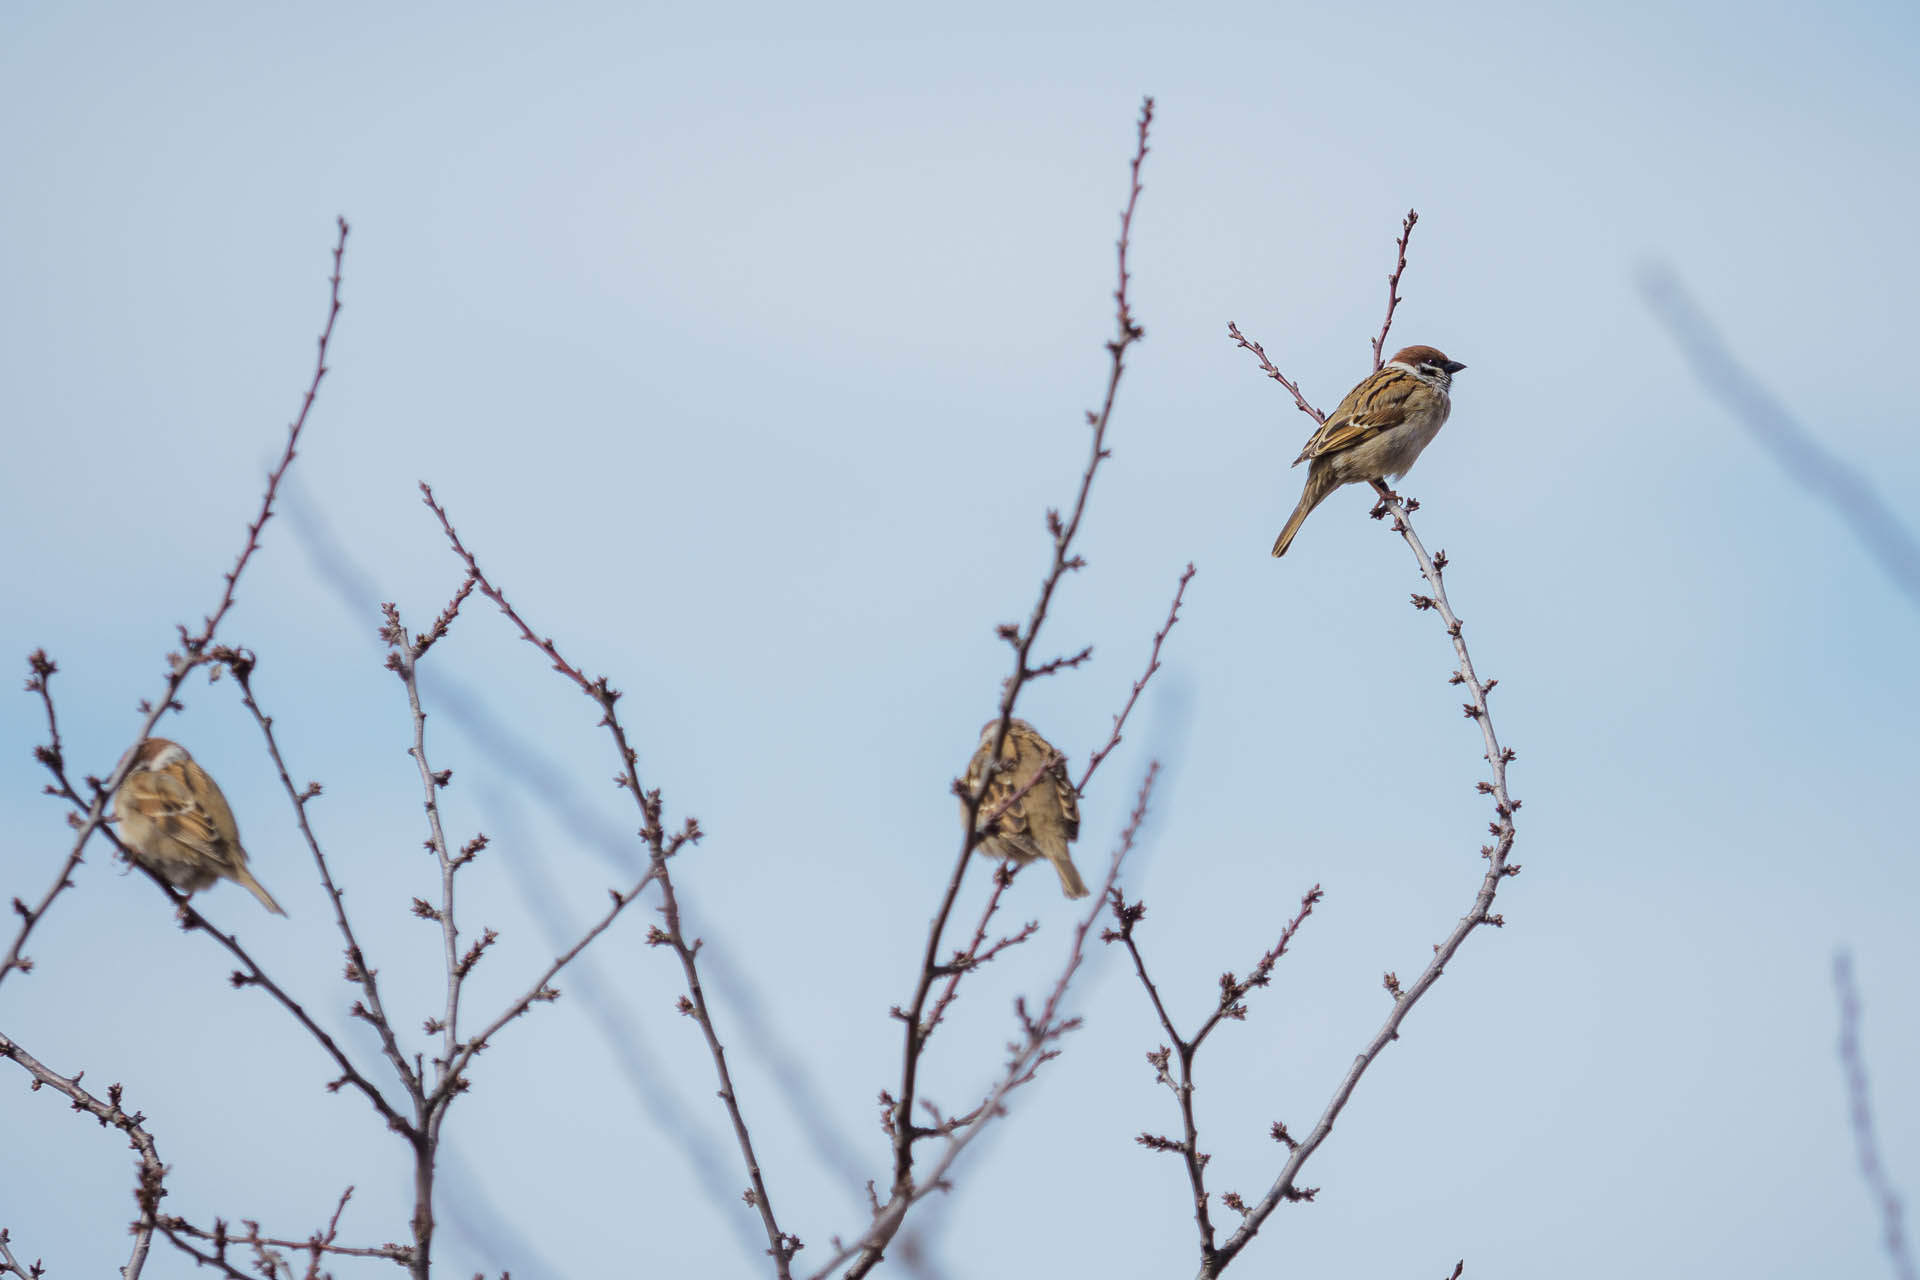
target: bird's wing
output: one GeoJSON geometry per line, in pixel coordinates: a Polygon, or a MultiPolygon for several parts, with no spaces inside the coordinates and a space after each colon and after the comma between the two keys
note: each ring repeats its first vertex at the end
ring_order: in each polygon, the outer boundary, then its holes
{"type": "Polygon", "coordinates": [[[198,803],[175,765],[163,770],[143,770],[129,776],[122,786],[122,800],[135,812],[144,817],[163,833],[198,851],[217,857],[224,856],[223,844],[212,816],[198,803]]]}
{"type": "MultiPolygon", "coordinates": [[[[1050,757],[1056,757],[1051,767],[999,818],[998,829],[1004,835],[1025,838],[1031,834],[1034,813],[1049,809],[1059,814],[1071,840],[1077,833],[1079,819],[1077,797],[1067,773],[1064,760],[1037,732],[1018,724],[1010,728],[1001,752],[1002,767],[992,772],[978,812],[982,819],[999,809],[1012,795],[1021,790],[1050,757]]],[[[965,780],[969,787],[978,785],[981,772],[985,770],[988,745],[984,742],[969,766],[965,780]]]]}
{"type": "Polygon", "coordinates": [[[1403,374],[1397,377],[1371,377],[1354,388],[1306,444],[1294,465],[1355,447],[1404,422],[1408,413],[1408,400],[1424,386],[1417,378],[1403,374]]]}
{"type": "MultiPolygon", "coordinates": [[[[1025,783],[1035,764],[1021,759],[1016,745],[1010,737],[1004,754],[1008,767],[993,772],[983,796],[979,812],[983,818],[997,811],[1025,783]]],[[[1029,792],[1002,814],[997,825],[1003,835],[1026,837],[1031,823],[1027,811],[1033,792],[1029,792]]]]}
{"type": "Polygon", "coordinates": [[[1066,839],[1070,842],[1077,839],[1080,822],[1078,794],[1075,790],[1063,758],[1056,758],[1047,778],[1035,788],[1047,787],[1060,814],[1065,831],[1066,839]]]}

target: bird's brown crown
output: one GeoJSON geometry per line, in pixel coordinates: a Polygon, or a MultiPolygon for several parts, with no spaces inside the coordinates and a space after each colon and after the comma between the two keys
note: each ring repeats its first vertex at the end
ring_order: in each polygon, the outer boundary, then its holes
{"type": "Polygon", "coordinates": [[[1416,368],[1422,364],[1432,364],[1444,367],[1453,363],[1445,354],[1432,346],[1424,345],[1414,345],[1400,349],[1391,358],[1391,362],[1404,364],[1416,368]]]}

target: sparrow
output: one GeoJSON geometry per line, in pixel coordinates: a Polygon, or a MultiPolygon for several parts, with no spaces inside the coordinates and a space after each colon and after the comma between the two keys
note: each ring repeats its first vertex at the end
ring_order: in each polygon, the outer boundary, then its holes
{"type": "Polygon", "coordinates": [[[1416,345],[1400,349],[1384,366],[1356,385],[1308,441],[1293,465],[1310,460],[1310,471],[1300,501],[1273,546],[1272,556],[1283,557],[1307,516],[1331,492],[1342,485],[1404,475],[1447,420],[1450,412],[1449,390],[1452,375],[1468,367],[1430,346],[1416,345]]]}
{"type": "Polygon", "coordinates": [[[178,888],[190,894],[226,877],[248,889],[271,913],[286,914],[249,871],[233,814],[217,784],[183,747],[167,739],[154,737],[137,744],[130,753],[131,766],[113,799],[122,841],[137,859],[178,888]]]}
{"type": "MultiPolygon", "coordinates": [[[[993,768],[976,816],[977,829],[985,832],[976,848],[987,855],[1023,864],[1042,857],[1053,864],[1067,898],[1085,898],[1090,892],[1070,858],[1068,844],[1079,836],[1078,796],[1067,773],[1064,757],[1027,722],[1012,718],[997,766],[993,768]],[[1004,802],[1038,773],[1042,776],[988,828],[987,820],[1004,802]]],[[[963,781],[970,795],[990,768],[988,759],[998,718],[984,724],[980,744],[968,765],[963,781]]],[[[962,799],[962,817],[965,822],[965,803],[962,799]]]]}

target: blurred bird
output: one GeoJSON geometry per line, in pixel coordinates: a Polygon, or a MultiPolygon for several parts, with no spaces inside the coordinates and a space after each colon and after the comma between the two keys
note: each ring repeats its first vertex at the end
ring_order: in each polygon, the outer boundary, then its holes
{"type": "Polygon", "coordinates": [[[1293,465],[1310,460],[1310,472],[1299,503],[1272,548],[1274,557],[1283,556],[1310,512],[1335,489],[1346,484],[1404,475],[1450,416],[1450,376],[1466,368],[1431,346],[1417,345],[1400,349],[1382,368],[1360,382],[1312,436],[1293,465]]]}
{"type": "MultiPolygon", "coordinates": [[[[993,768],[975,820],[984,834],[976,849],[990,856],[1023,864],[1042,857],[1054,865],[1066,897],[1080,899],[1090,893],[1070,858],[1068,844],[1077,838],[1079,827],[1078,797],[1067,773],[1064,759],[1029,723],[1012,718],[997,768],[993,768]],[[1042,775],[989,829],[985,821],[1037,773],[1042,775]]],[[[963,783],[970,792],[978,787],[987,770],[997,718],[984,725],[980,743],[967,768],[963,783]]]]}
{"type": "Polygon", "coordinates": [[[232,812],[218,786],[184,748],[168,739],[148,738],[131,750],[132,766],[113,798],[122,841],[138,859],[176,887],[191,894],[224,877],[245,886],[271,913],[286,914],[249,871],[232,812]]]}

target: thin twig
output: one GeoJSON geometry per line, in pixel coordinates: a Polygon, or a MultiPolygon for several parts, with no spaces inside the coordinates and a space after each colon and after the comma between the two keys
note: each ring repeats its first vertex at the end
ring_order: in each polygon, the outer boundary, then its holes
{"type": "MultiPolygon", "coordinates": [[[[112,829],[102,826],[98,829],[134,870],[145,874],[174,905],[183,930],[199,929],[220,943],[246,970],[233,972],[229,980],[233,987],[257,986],[268,992],[308,1033],[338,1066],[340,1075],[327,1086],[332,1092],[349,1083],[361,1092],[397,1134],[412,1136],[406,1121],[386,1100],[377,1087],[350,1060],[335,1040],[258,964],[234,936],[220,931],[192,904],[192,895],[181,893],[156,870],[135,858],[112,829]]],[[[74,797],[76,793],[63,769],[53,771],[60,794],[74,797]]],[[[77,813],[70,820],[80,822],[77,813]]]]}
{"type": "Polygon", "coordinates": [[[1410,525],[1407,507],[1378,481],[1384,507],[1415,556],[1433,594],[1415,601],[1422,607],[1437,611],[1451,640],[1459,666],[1452,679],[1467,689],[1466,715],[1479,723],[1492,780],[1477,785],[1494,801],[1493,842],[1480,850],[1489,865],[1471,905],[1412,984],[1395,993],[1393,1011],[1348,1069],[1310,1134],[1293,1151],[1271,1187],[1219,1250],[1217,1266],[1200,1270],[1202,1277],[1213,1277],[1244,1248],[1279,1204],[1298,1195],[1296,1182],[1303,1165],[1326,1139],[1362,1077],[1389,1043],[1396,1039],[1404,1019],[1437,981],[1468,936],[1481,925],[1501,925],[1505,921],[1491,910],[1501,883],[1521,868],[1508,862],[1515,838],[1514,814],[1521,804],[1508,793],[1507,768],[1515,754],[1499,744],[1486,699],[1492,681],[1483,681],[1475,670],[1462,635],[1462,625],[1450,606],[1441,577],[1445,559],[1430,556],[1410,525]]]}
{"type": "Polygon", "coordinates": [[[1298,385],[1286,377],[1269,358],[1261,345],[1244,336],[1235,323],[1230,321],[1228,325],[1228,334],[1238,346],[1252,353],[1267,376],[1278,382],[1291,394],[1298,409],[1312,418],[1318,423],[1325,424],[1325,415],[1306,400],[1298,385]]]}
{"type": "Polygon", "coordinates": [[[250,680],[258,662],[249,650],[215,649],[210,654],[228,668],[241,691],[242,705],[254,716],[281,782],[292,804],[296,820],[333,907],[336,925],[345,941],[346,979],[360,987],[365,1003],[354,1007],[354,1015],[374,1028],[386,1057],[409,1096],[417,1095],[421,1085],[400,1044],[379,992],[376,968],[369,963],[346,914],[344,895],[336,883],[308,816],[307,805],[322,793],[318,781],[297,789],[279,747],[271,719],[259,705],[250,680]]]}
{"type": "MultiPolygon", "coordinates": [[[[166,1168],[158,1153],[156,1143],[145,1126],[146,1116],[123,1109],[121,1085],[110,1085],[104,1102],[82,1086],[83,1071],[70,1078],[53,1071],[4,1034],[0,1034],[0,1056],[15,1061],[33,1077],[32,1088],[50,1087],[69,1098],[73,1109],[92,1115],[103,1126],[121,1130],[138,1157],[135,1199],[139,1214],[130,1229],[135,1241],[129,1259],[122,1273],[124,1280],[138,1280],[145,1264],[156,1225],[159,1201],[167,1194],[164,1185],[166,1168]]],[[[9,1253],[6,1260],[18,1271],[9,1253]]],[[[0,1232],[0,1243],[4,1243],[4,1232],[0,1232]]]]}
{"type": "MultiPolygon", "coordinates": [[[[1138,118],[1128,193],[1116,246],[1115,337],[1108,342],[1109,370],[1101,408],[1086,415],[1090,433],[1089,457],[1068,517],[1063,521],[1057,511],[1048,511],[1048,528],[1053,537],[1053,555],[1025,627],[1004,626],[1001,633],[1015,649],[1011,673],[1003,684],[997,722],[988,744],[987,759],[998,760],[1009,732],[1015,704],[1033,670],[1031,654],[1061,578],[1086,563],[1073,548],[1101,462],[1109,455],[1105,442],[1129,348],[1145,335],[1130,311],[1128,259],[1132,222],[1142,189],[1140,177],[1147,151],[1154,100],[1146,98],[1138,118]]],[[[919,1068],[928,1033],[924,1015],[932,990],[940,975],[939,948],[969,861],[981,837],[978,815],[993,774],[983,770],[979,782],[962,801],[962,843],[928,932],[915,991],[906,1008],[893,1010],[903,1024],[902,1074],[891,1108],[893,1168],[889,1199],[867,1237],[862,1255],[849,1272],[849,1280],[856,1280],[876,1265],[911,1204],[927,1191],[925,1182],[916,1188],[913,1172],[919,1068]]]]}
{"type": "MultiPolygon", "coordinates": [[[[282,457],[270,472],[259,512],[249,526],[246,540],[233,568],[226,573],[223,594],[199,633],[190,635],[183,624],[178,629],[184,652],[170,656],[164,693],[158,701],[140,705],[144,718],[135,740],[144,742],[165,711],[176,708],[178,692],[194,668],[211,659],[205,654],[219,625],[234,604],[239,579],[258,548],[261,530],[272,514],[277,491],[296,454],[296,448],[325,373],[327,351],[341,304],[342,262],[349,226],[341,217],[333,251],[328,314],[318,341],[315,369],[295,420],[291,423],[282,457]]],[[[62,788],[58,793],[84,813],[72,817],[76,838],[52,886],[37,906],[29,910],[16,907],[24,921],[6,956],[0,959],[0,982],[13,970],[31,967],[21,950],[29,934],[58,895],[72,884],[72,874],[88,841],[102,827],[110,800],[132,765],[132,752],[125,754],[103,782],[89,777],[92,797],[85,801],[67,781],[56,727],[49,747],[35,754],[57,776],[62,788]]],[[[41,649],[29,659],[32,672],[27,688],[43,696],[52,725],[52,707],[46,683],[56,668],[41,649]]]]}
{"type": "Polygon", "coordinates": [[[1018,863],[1004,862],[995,871],[993,888],[985,904],[969,945],[943,967],[948,973],[948,980],[927,1016],[923,1038],[937,1028],[955,997],[962,978],[1010,947],[1026,942],[1038,931],[1038,922],[1030,921],[1012,934],[1003,936],[990,945],[986,944],[988,930],[1005,892],[1012,884],[1019,867],[1018,863]]]}
{"type": "MultiPolygon", "coordinates": [[[[58,670],[57,664],[42,650],[35,650],[28,658],[30,674],[25,687],[41,699],[48,725],[49,742],[35,749],[35,756],[53,775],[58,785],[48,784],[47,791],[67,799],[78,808],[85,809],[87,805],[67,780],[63,745],[50,686],[51,679],[58,670]]],[[[82,852],[95,827],[83,825],[52,883],[36,904],[30,906],[17,897],[13,901],[13,910],[22,920],[4,957],[0,957],[0,982],[12,971],[30,972],[34,963],[23,951],[29,936],[60,893],[73,885],[72,875],[82,859],[82,852]]]]}
{"type": "Polygon", "coordinates": [[[1883,1244],[1897,1280],[1915,1280],[1916,1270],[1904,1229],[1904,1208],[1881,1159],[1870,1105],[1865,1061],[1860,1042],[1861,1008],[1849,953],[1840,950],[1834,959],[1834,979],[1839,1007],[1841,1027],[1838,1046],[1848,1097],[1849,1113],[1860,1171],[1881,1218],[1883,1244]]]}
{"type": "Polygon", "coordinates": [[[1138,977],[1170,1042],[1146,1054],[1158,1080],[1174,1094],[1181,1115],[1183,1135],[1178,1141],[1143,1132],[1135,1141],[1148,1149],[1180,1153],[1188,1176],[1203,1265],[1211,1263],[1217,1253],[1204,1172],[1211,1156],[1200,1150],[1195,1105],[1194,1063],[1200,1046],[1224,1019],[1243,1020],[1245,1013],[1244,999],[1254,987],[1268,986],[1273,969],[1323,895],[1319,884],[1302,897],[1299,912],[1285,925],[1276,945],[1263,954],[1244,980],[1229,972],[1222,977],[1218,1005],[1191,1039],[1180,1035],[1149,972],[1135,936],[1136,927],[1147,911],[1143,902],[1128,903],[1116,889],[1107,901],[1119,928],[1103,932],[1103,942],[1121,942],[1126,947],[1138,977]],[[1178,1079],[1172,1072],[1177,1059],[1178,1079]]]}
{"type": "MultiPolygon", "coordinates": [[[[615,707],[621,695],[604,676],[591,679],[563,657],[552,640],[540,637],[482,571],[474,555],[462,544],[445,510],[436,501],[429,487],[422,484],[423,497],[477,586],[549,661],[601,709],[603,721],[619,754],[621,772],[615,780],[632,794],[642,816],[641,834],[651,858],[647,873],[624,900],[616,892],[614,909],[581,945],[596,935],[651,881],[660,884],[665,929],[650,932],[649,943],[670,945],[681,964],[688,991],[681,1001],[681,1011],[693,1017],[701,1029],[720,1086],[719,1093],[731,1122],[748,1176],[747,1203],[759,1212],[780,1280],[790,1277],[792,1257],[804,1246],[800,1238],[780,1228],[698,971],[699,941],[685,938],[678,902],[668,867],[669,859],[702,836],[697,820],[688,817],[680,831],[668,837],[662,824],[664,806],[659,790],[645,790],[637,772],[637,752],[630,744],[615,707]]],[[[556,969],[578,951],[556,961],[556,969]]]]}
{"type": "Polygon", "coordinates": [[[1395,268],[1388,278],[1389,296],[1384,322],[1379,333],[1372,341],[1373,369],[1376,373],[1383,367],[1385,343],[1397,308],[1401,300],[1398,291],[1398,286],[1407,264],[1406,253],[1412,230],[1419,220],[1418,212],[1410,209],[1403,221],[1402,231],[1397,243],[1397,259],[1395,268]]]}
{"type": "MultiPolygon", "coordinates": [[[[1489,827],[1494,841],[1479,850],[1489,864],[1471,905],[1413,983],[1403,988],[1395,973],[1387,973],[1384,984],[1395,1002],[1391,1013],[1345,1073],[1309,1135],[1296,1143],[1279,1125],[1274,1132],[1291,1153],[1266,1195],[1243,1215],[1242,1225],[1211,1255],[1204,1253],[1198,1275],[1203,1280],[1218,1276],[1251,1241],[1282,1201],[1309,1198],[1311,1192],[1296,1185],[1302,1168],[1326,1138],[1364,1075],[1388,1044],[1398,1038],[1400,1024],[1434,984],[1469,935],[1482,925],[1500,926],[1504,920],[1491,910],[1501,883],[1521,869],[1508,861],[1515,839],[1514,815],[1522,805],[1508,792],[1507,769],[1515,754],[1500,745],[1487,702],[1495,681],[1482,679],[1475,669],[1463,637],[1463,627],[1446,594],[1442,574],[1448,562],[1444,552],[1430,555],[1409,522],[1418,502],[1401,500],[1383,481],[1372,482],[1380,497],[1374,516],[1392,516],[1392,527],[1409,545],[1431,594],[1416,594],[1411,601],[1417,609],[1438,612],[1459,663],[1449,682],[1466,688],[1469,698],[1463,712],[1479,724],[1492,779],[1475,784],[1478,791],[1492,797],[1495,817],[1489,827]]],[[[1292,391],[1297,405],[1321,423],[1325,419],[1276,368],[1259,346],[1228,326],[1237,344],[1254,353],[1264,372],[1292,391]]],[[[1390,296],[1388,315],[1376,343],[1383,350],[1396,300],[1390,296]]],[[[1414,219],[1403,223],[1402,252],[1414,219]]],[[[1398,262],[1392,278],[1395,290],[1404,264],[1398,262]]]]}
{"type": "Polygon", "coordinates": [[[429,632],[410,639],[395,603],[384,603],[382,635],[390,647],[386,666],[400,677],[407,696],[412,741],[407,752],[416,762],[428,824],[427,846],[435,856],[441,877],[441,901],[437,908],[417,900],[415,914],[436,920],[440,924],[445,991],[441,1017],[427,1021],[426,1032],[442,1036],[442,1053],[434,1061],[436,1076],[431,1096],[416,1072],[407,1075],[415,1106],[413,1249],[410,1269],[417,1280],[427,1280],[435,1229],[434,1188],[440,1136],[451,1102],[458,1092],[452,1073],[459,1050],[458,1019],[465,977],[497,938],[489,928],[463,957],[455,908],[455,882],[458,871],[485,842],[482,836],[456,857],[448,843],[440,813],[438,790],[450,783],[452,773],[435,773],[426,752],[426,716],[419,693],[418,662],[431,645],[445,634],[476,579],[472,572],[429,632]]]}
{"type": "Polygon", "coordinates": [[[178,1248],[207,1265],[232,1267],[224,1262],[222,1253],[203,1254],[186,1243],[195,1240],[215,1244],[219,1250],[229,1246],[241,1246],[259,1251],[269,1249],[307,1252],[314,1263],[326,1256],[362,1258],[390,1261],[405,1267],[410,1264],[412,1252],[408,1247],[396,1244],[353,1246],[336,1243],[340,1214],[353,1188],[347,1188],[327,1226],[301,1239],[263,1235],[257,1222],[243,1222],[244,1231],[236,1233],[223,1222],[217,1222],[212,1229],[198,1227],[178,1217],[166,1217],[160,1221],[160,1231],[178,1248]]]}
{"type": "Polygon", "coordinates": [[[1160,655],[1164,643],[1178,619],[1186,588],[1197,571],[1190,561],[1178,580],[1176,591],[1163,624],[1153,637],[1148,664],[1140,678],[1134,682],[1126,702],[1115,716],[1112,730],[1107,741],[1089,755],[1087,764],[1075,791],[1083,794],[1094,773],[1100,765],[1122,741],[1122,729],[1148,683],[1161,666],[1160,655]]]}
{"type": "Polygon", "coordinates": [[[277,492],[296,455],[297,446],[327,370],[326,358],[334,326],[341,309],[340,291],[344,250],[350,228],[344,217],[336,219],[338,233],[334,249],[328,314],[317,344],[315,368],[296,417],[290,425],[283,455],[269,474],[260,510],[248,527],[248,538],[232,569],[225,574],[225,590],[214,611],[206,617],[200,633],[190,636],[180,627],[181,640],[188,655],[198,657],[212,641],[215,631],[235,602],[238,581],[260,545],[260,533],[273,515],[277,492]]]}
{"type": "Polygon", "coordinates": [[[0,1274],[14,1274],[22,1280],[42,1280],[45,1274],[45,1268],[38,1259],[32,1265],[22,1265],[9,1247],[11,1241],[10,1232],[4,1228],[0,1228],[0,1274]]]}
{"type": "Polygon", "coordinates": [[[1115,885],[1124,862],[1139,840],[1161,764],[1151,760],[1102,883],[1092,897],[1092,906],[1076,926],[1065,963],[1037,1018],[1028,1014],[1025,1000],[1015,1003],[1023,1037],[1012,1045],[1006,1068],[980,1105],[955,1122],[941,1126],[946,1145],[927,1172],[904,1196],[896,1196],[877,1208],[874,1221],[862,1237],[840,1247],[808,1280],[823,1280],[853,1259],[847,1280],[866,1275],[879,1261],[887,1244],[896,1236],[912,1204],[948,1186],[947,1174],[962,1152],[986,1127],[984,1122],[1004,1112],[1004,1100],[1015,1089],[1031,1081],[1039,1068],[1059,1052],[1050,1046],[1080,1025],[1080,1018],[1062,1018],[1060,1010],[1072,980],[1084,958],[1086,938],[1115,885]]]}
{"type": "Polygon", "coordinates": [[[1730,410],[1734,417],[1789,476],[1827,504],[1909,601],[1920,606],[1920,541],[1885,502],[1864,473],[1829,449],[1751,376],[1730,353],[1702,311],[1670,272],[1654,271],[1642,278],[1642,293],[1678,343],[1701,384],[1730,410]]]}

